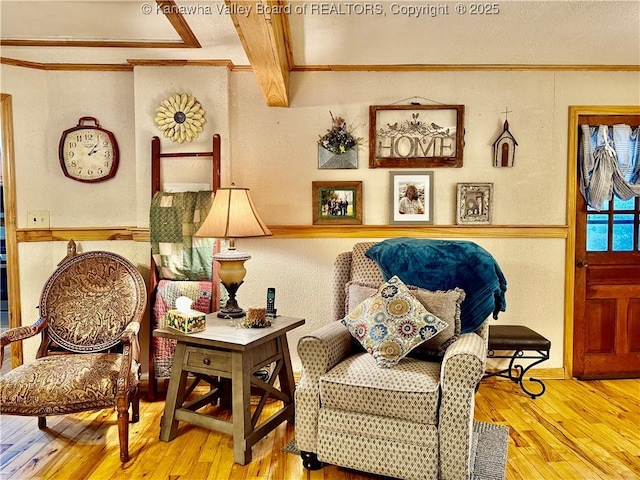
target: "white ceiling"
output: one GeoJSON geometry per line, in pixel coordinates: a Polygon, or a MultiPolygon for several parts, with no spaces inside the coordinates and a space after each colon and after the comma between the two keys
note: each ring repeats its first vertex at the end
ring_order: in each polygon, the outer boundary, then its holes
{"type": "MultiPolygon", "coordinates": [[[[512,0],[484,3],[436,1],[432,2],[396,1],[384,0],[377,3],[369,2],[290,1],[290,42],[295,66],[352,65],[444,65],[454,64],[525,65],[640,65],[640,0],[604,1],[567,0],[563,1],[526,1],[512,0]],[[470,10],[476,5],[497,5],[493,14],[472,15],[470,10]],[[419,16],[408,16],[408,7],[437,9],[432,17],[427,9],[419,16]],[[375,14],[366,14],[362,10],[368,7],[377,8],[375,14]],[[457,13],[456,6],[461,4],[468,10],[463,14],[457,13]]],[[[42,40],[168,42],[180,42],[179,35],[154,0],[104,0],[74,1],[0,0],[0,36],[2,40],[42,40]]],[[[223,1],[176,1],[177,7],[203,48],[137,48],[1,46],[0,56],[12,59],[45,63],[78,63],[123,64],[132,59],[230,60],[237,66],[250,65],[223,1]]]]}
{"type": "Polygon", "coordinates": [[[527,2],[510,0],[497,2],[499,13],[492,15],[470,15],[468,11],[472,2],[459,2],[467,7],[467,14],[461,15],[455,12],[455,2],[385,2],[386,16],[295,16],[290,20],[295,64],[594,64],[640,64],[640,2],[546,1],[527,2]],[[447,5],[449,13],[431,17],[410,17],[390,13],[393,3],[405,5],[447,5]]]}

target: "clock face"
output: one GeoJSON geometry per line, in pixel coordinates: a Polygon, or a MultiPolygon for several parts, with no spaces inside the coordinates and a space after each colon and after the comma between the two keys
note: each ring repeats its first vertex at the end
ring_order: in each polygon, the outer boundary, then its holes
{"type": "Polygon", "coordinates": [[[61,138],[59,148],[60,161],[64,174],[68,177],[78,181],[90,183],[103,181],[111,178],[115,175],[118,164],[118,148],[115,138],[111,132],[97,127],[84,127],[80,126],[65,131],[61,138]]]}

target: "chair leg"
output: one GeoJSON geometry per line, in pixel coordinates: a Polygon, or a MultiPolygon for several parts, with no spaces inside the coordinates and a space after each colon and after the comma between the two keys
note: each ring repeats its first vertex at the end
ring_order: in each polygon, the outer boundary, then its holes
{"type": "Polygon", "coordinates": [[[118,399],[118,403],[117,408],[118,412],[117,416],[120,451],[120,458],[121,462],[127,462],[129,459],[128,444],[129,416],[128,405],[129,403],[126,397],[124,398],[118,399]]]}
{"type": "Polygon", "coordinates": [[[140,395],[139,388],[137,387],[134,392],[132,396],[131,402],[132,412],[132,417],[131,422],[136,424],[139,420],[140,400],[140,395]]]}
{"type": "Polygon", "coordinates": [[[42,416],[43,417],[38,417],[38,427],[39,429],[43,429],[46,428],[46,417],[42,416]]]}
{"type": "Polygon", "coordinates": [[[310,470],[320,470],[323,466],[322,462],[319,461],[316,453],[312,452],[300,451],[300,455],[303,461],[303,468],[310,470]]]}

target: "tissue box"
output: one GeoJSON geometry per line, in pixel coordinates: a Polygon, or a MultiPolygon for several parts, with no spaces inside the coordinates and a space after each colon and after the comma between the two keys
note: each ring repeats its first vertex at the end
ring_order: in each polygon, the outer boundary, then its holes
{"type": "Polygon", "coordinates": [[[195,310],[191,310],[185,313],[178,310],[171,310],[166,313],[166,326],[179,330],[184,333],[193,333],[202,331],[206,329],[206,317],[204,313],[195,310]]]}

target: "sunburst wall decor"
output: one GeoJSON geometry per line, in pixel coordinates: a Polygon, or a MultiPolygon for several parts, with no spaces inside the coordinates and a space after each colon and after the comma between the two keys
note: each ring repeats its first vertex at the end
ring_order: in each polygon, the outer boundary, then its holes
{"type": "Polygon", "coordinates": [[[198,137],[203,130],[203,125],[206,121],[205,116],[205,112],[201,105],[194,96],[183,93],[175,93],[165,100],[162,101],[160,105],[156,110],[156,116],[154,120],[157,126],[164,134],[164,136],[175,142],[183,143],[185,141],[189,142],[198,137]]]}

